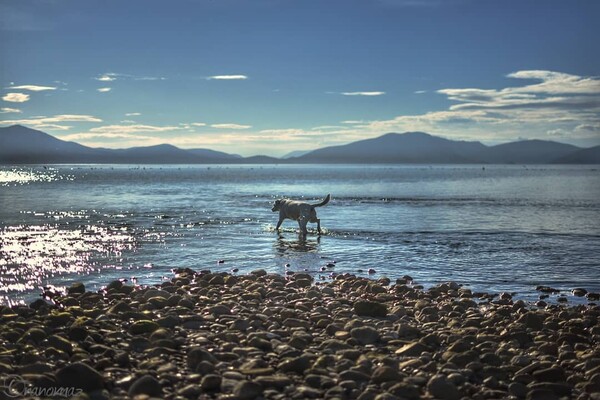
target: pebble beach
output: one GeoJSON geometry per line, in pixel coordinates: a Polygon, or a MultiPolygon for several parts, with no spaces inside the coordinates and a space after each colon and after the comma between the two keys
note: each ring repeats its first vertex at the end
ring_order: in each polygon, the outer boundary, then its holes
{"type": "Polygon", "coordinates": [[[473,292],[452,281],[426,289],[413,284],[409,276],[391,282],[387,277],[376,280],[342,273],[330,281],[316,282],[310,274],[277,275],[257,269],[246,275],[177,269],[173,278],[159,285],[139,287],[116,280],[100,291],[87,291],[83,284],[73,284],[66,294],[55,297],[52,304],[40,299],[27,306],[0,307],[0,398],[34,398],[125,399],[129,398],[200,399],[358,399],[362,400],[431,399],[518,399],[541,400],[564,399],[600,399],[600,307],[593,302],[583,305],[548,304],[540,308],[508,296],[494,296],[473,292]]]}

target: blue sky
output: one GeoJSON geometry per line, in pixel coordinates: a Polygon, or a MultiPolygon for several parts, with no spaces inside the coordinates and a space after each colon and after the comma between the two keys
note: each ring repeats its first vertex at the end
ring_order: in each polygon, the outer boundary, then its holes
{"type": "Polygon", "coordinates": [[[586,147],[600,143],[600,1],[368,0],[175,0],[171,1],[135,0],[0,0],[0,125],[23,124],[61,138],[92,146],[125,147],[169,143],[185,148],[210,148],[243,155],[266,154],[279,156],[291,151],[345,143],[386,133],[418,130],[453,139],[479,140],[487,144],[534,138],[566,142],[586,147]]]}

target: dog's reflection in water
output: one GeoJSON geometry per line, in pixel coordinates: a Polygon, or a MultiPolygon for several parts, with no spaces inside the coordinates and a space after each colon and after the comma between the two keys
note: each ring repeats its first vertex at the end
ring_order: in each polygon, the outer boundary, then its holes
{"type": "Polygon", "coordinates": [[[275,246],[276,249],[279,254],[282,255],[288,250],[300,252],[317,252],[320,245],[321,238],[320,235],[313,239],[308,239],[304,233],[299,231],[297,238],[293,239],[286,239],[282,233],[278,233],[278,237],[275,246]]]}

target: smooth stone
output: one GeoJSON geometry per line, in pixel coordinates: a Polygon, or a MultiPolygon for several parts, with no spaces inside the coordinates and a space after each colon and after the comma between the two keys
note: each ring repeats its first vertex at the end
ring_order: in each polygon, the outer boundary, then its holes
{"type": "Polygon", "coordinates": [[[436,398],[443,400],[459,400],[461,397],[460,393],[454,384],[449,381],[444,375],[435,375],[427,382],[427,388],[428,392],[436,398]]]}
{"type": "Polygon", "coordinates": [[[190,370],[195,371],[199,364],[204,361],[213,364],[217,363],[217,360],[215,356],[203,348],[199,347],[194,348],[190,349],[187,355],[187,365],[190,370]]]}
{"type": "Polygon", "coordinates": [[[109,283],[106,288],[108,290],[114,289],[115,290],[120,290],[123,286],[123,282],[119,280],[114,280],[109,283]]]}
{"type": "Polygon", "coordinates": [[[212,391],[220,388],[222,381],[222,380],[221,376],[214,374],[208,374],[203,377],[201,381],[200,386],[204,391],[212,391]]]}
{"type": "Polygon", "coordinates": [[[277,369],[282,372],[293,372],[301,374],[311,366],[311,359],[306,356],[301,356],[286,360],[285,360],[278,364],[277,369]]]}
{"type": "Polygon", "coordinates": [[[233,393],[238,399],[243,400],[252,400],[262,395],[263,391],[262,385],[258,383],[251,381],[241,381],[233,388],[233,393]]]}
{"type": "Polygon", "coordinates": [[[142,334],[151,333],[160,328],[160,326],[156,322],[148,320],[141,320],[133,323],[130,327],[129,331],[133,334],[142,334]]]}
{"type": "Polygon", "coordinates": [[[62,387],[72,387],[80,389],[86,392],[92,392],[104,389],[104,379],[102,375],[93,368],[81,362],[77,362],[66,366],[57,371],[55,375],[57,380],[57,384],[62,387]]]}
{"type": "Polygon", "coordinates": [[[48,343],[53,347],[66,353],[71,354],[72,354],[73,350],[73,346],[71,342],[70,342],[66,339],[60,336],[56,335],[51,335],[53,336],[48,337],[48,343]]]}
{"type": "Polygon", "coordinates": [[[401,348],[395,351],[395,355],[402,357],[416,357],[421,355],[422,353],[430,350],[428,347],[419,342],[414,342],[405,345],[401,348]]]}
{"type": "Polygon", "coordinates": [[[292,384],[294,382],[290,378],[284,375],[273,375],[269,376],[260,376],[254,379],[254,383],[255,382],[266,388],[273,388],[277,390],[282,390],[286,387],[292,384]]]}
{"type": "Polygon", "coordinates": [[[518,398],[524,398],[527,396],[528,390],[526,385],[522,383],[518,382],[513,382],[508,386],[508,390],[510,394],[518,398]]]}
{"type": "Polygon", "coordinates": [[[350,369],[342,372],[339,375],[339,379],[342,381],[348,380],[359,381],[366,381],[370,380],[370,376],[362,372],[355,370],[350,369]]]}
{"type": "Polygon", "coordinates": [[[200,395],[202,391],[199,385],[195,384],[188,384],[182,388],[177,391],[177,394],[186,398],[191,399],[196,399],[200,395]]]}
{"type": "Polygon", "coordinates": [[[562,381],[566,380],[566,376],[564,370],[559,367],[552,367],[548,368],[535,371],[532,374],[535,380],[543,382],[553,382],[562,381]]]}
{"type": "Polygon", "coordinates": [[[380,383],[392,381],[399,381],[402,379],[402,375],[398,371],[397,369],[387,366],[381,366],[376,368],[373,372],[371,376],[371,382],[376,383],[380,383]]]}
{"type": "Polygon", "coordinates": [[[377,302],[360,300],[354,303],[353,309],[356,314],[360,316],[378,317],[383,318],[387,316],[387,305],[377,302]]]}
{"type": "Polygon", "coordinates": [[[520,316],[516,321],[525,325],[526,327],[535,331],[543,330],[544,317],[535,312],[531,311],[520,316]]]}
{"type": "Polygon", "coordinates": [[[359,327],[354,328],[350,331],[350,335],[361,345],[374,344],[379,340],[380,336],[379,332],[375,329],[369,326],[365,326],[359,327]]]}
{"type": "Polygon", "coordinates": [[[218,304],[207,308],[206,311],[210,313],[218,316],[221,315],[227,315],[231,314],[231,309],[227,306],[222,304],[218,304]]]}
{"type": "Polygon", "coordinates": [[[77,294],[81,294],[85,293],[85,286],[83,283],[79,282],[75,282],[68,288],[67,289],[67,293],[70,295],[77,294]]]}
{"type": "Polygon", "coordinates": [[[128,391],[128,395],[131,397],[142,394],[148,395],[152,397],[160,397],[162,394],[162,387],[160,383],[157,379],[152,376],[148,375],[144,375],[133,382],[128,391]]]}
{"type": "Polygon", "coordinates": [[[417,385],[407,382],[401,382],[394,385],[388,389],[390,393],[403,399],[412,400],[416,400],[420,399],[420,391],[417,385]]]}

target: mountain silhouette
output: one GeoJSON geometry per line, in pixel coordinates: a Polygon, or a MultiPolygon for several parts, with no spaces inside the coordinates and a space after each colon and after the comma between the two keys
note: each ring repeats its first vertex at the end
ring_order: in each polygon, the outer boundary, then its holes
{"type": "Polygon", "coordinates": [[[327,147],[313,151],[299,157],[290,159],[300,162],[321,163],[480,163],[485,161],[482,157],[488,148],[479,142],[472,142],[454,141],[434,136],[421,132],[408,132],[403,134],[389,133],[376,138],[357,141],[344,145],[327,147]]]}
{"type": "Polygon", "coordinates": [[[572,145],[549,141],[537,140],[526,140],[502,144],[490,147],[485,158],[489,163],[531,163],[535,164],[552,163],[581,149],[572,145]]]}
{"type": "Polygon", "coordinates": [[[124,149],[91,148],[77,143],[60,140],[43,132],[18,125],[0,128],[0,162],[21,164],[26,163],[169,163],[177,164],[182,163],[225,163],[240,160],[240,156],[225,153],[207,149],[196,149],[186,150],[167,144],[143,147],[135,147],[124,149]]]}
{"type": "Polygon", "coordinates": [[[425,164],[488,163],[509,164],[574,163],[589,164],[600,163],[600,146],[584,149],[572,145],[549,141],[535,140],[518,141],[489,147],[477,141],[456,141],[434,136],[424,132],[388,133],[376,138],[361,140],[343,145],[326,147],[308,152],[295,157],[281,159],[262,155],[247,157],[206,149],[181,149],[169,144],[121,149],[93,148],[70,142],[61,140],[43,132],[18,125],[0,128],[0,163],[6,164],[81,163],[163,163],[167,164],[202,163],[229,164],[320,163],[420,163],[425,164]]]}
{"type": "Polygon", "coordinates": [[[580,164],[600,164],[600,146],[596,146],[591,148],[583,149],[577,151],[561,158],[556,161],[557,163],[580,164]]]}
{"type": "Polygon", "coordinates": [[[531,164],[537,164],[561,162],[568,163],[578,163],[577,158],[566,157],[583,149],[572,145],[549,141],[535,140],[518,141],[494,146],[486,146],[479,142],[450,140],[420,132],[408,132],[403,134],[389,133],[376,138],[357,141],[345,145],[328,147],[312,151],[302,156],[290,159],[302,163],[425,163],[429,164],[482,163],[512,164],[516,163],[531,164]]]}

